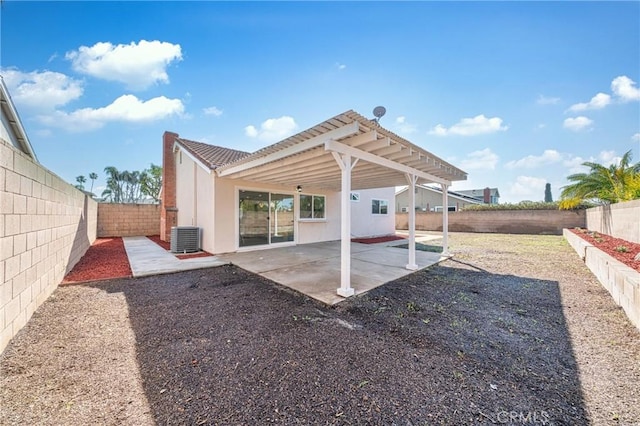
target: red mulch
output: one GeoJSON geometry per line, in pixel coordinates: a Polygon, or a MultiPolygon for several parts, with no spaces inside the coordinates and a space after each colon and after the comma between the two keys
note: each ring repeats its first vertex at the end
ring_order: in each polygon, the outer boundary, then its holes
{"type": "Polygon", "coordinates": [[[355,238],[351,239],[352,242],[366,244],[372,244],[393,241],[405,239],[405,237],[403,237],[395,235],[390,235],[388,236],[375,237],[367,238],[355,238]]]}
{"type": "Polygon", "coordinates": [[[205,251],[201,251],[201,252],[189,254],[175,254],[175,255],[178,259],[183,260],[192,258],[209,257],[214,255],[205,251]]]}
{"type": "Polygon", "coordinates": [[[161,240],[159,235],[155,235],[151,236],[147,236],[147,238],[153,241],[157,244],[162,247],[166,250],[170,250],[170,243],[165,241],[161,240]]]}
{"type": "Polygon", "coordinates": [[[98,238],[72,270],[63,280],[62,284],[126,277],[131,277],[132,273],[122,239],[119,236],[115,238],[98,238]]]}
{"type": "Polygon", "coordinates": [[[594,232],[583,229],[571,229],[571,231],[585,240],[631,268],[640,272],[640,260],[634,260],[634,258],[640,251],[640,244],[631,242],[604,234],[594,232]],[[624,246],[627,250],[626,252],[616,250],[616,248],[620,248],[624,246]]]}
{"type": "MultiPolygon", "coordinates": [[[[205,251],[201,251],[201,252],[189,254],[174,254],[178,259],[183,260],[192,258],[207,257],[214,255],[205,251]]],[[[159,235],[152,236],[146,236],[151,240],[166,250],[170,250],[170,243],[161,240],[159,235]]]]}

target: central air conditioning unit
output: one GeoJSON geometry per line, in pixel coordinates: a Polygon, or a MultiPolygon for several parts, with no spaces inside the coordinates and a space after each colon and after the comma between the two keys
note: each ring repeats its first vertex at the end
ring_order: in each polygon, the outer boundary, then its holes
{"type": "Polygon", "coordinates": [[[182,226],[180,227],[171,227],[171,233],[170,250],[174,253],[192,253],[200,250],[200,228],[191,226],[182,226]]]}

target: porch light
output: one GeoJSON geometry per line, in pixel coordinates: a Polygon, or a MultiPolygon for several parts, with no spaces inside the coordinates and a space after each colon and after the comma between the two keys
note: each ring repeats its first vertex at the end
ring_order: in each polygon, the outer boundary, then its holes
{"type": "Polygon", "coordinates": [[[298,185],[296,188],[296,189],[299,194],[302,190],[302,186],[298,185]]]}

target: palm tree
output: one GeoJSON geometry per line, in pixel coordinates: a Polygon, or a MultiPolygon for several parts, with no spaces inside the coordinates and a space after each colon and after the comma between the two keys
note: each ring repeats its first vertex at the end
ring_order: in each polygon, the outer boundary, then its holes
{"type": "Polygon", "coordinates": [[[613,164],[607,167],[594,162],[586,162],[581,165],[591,168],[588,173],[578,173],[566,177],[572,183],[562,188],[560,207],[564,209],[574,208],[583,201],[592,201],[602,204],[614,203],[636,199],[640,199],[640,163],[631,164],[632,156],[629,150],[623,156],[618,164],[613,164]]]}
{"type": "Polygon", "coordinates": [[[89,175],[89,177],[91,180],[91,187],[90,192],[92,193],[95,180],[99,177],[98,176],[95,172],[91,172],[89,175]]]}
{"type": "Polygon", "coordinates": [[[85,176],[81,175],[76,177],[77,184],[75,185],[77,189],[84,190],[84,183],[86,183],[86,179],[85,176]]]}

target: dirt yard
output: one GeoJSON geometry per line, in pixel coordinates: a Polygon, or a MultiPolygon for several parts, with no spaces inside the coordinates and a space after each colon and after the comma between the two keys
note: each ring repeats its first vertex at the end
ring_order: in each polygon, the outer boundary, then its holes
{"type": "Polygon", "coordinates": [[[456,258],[406,277],[330,308],[232,266],[138,279],[123,279],[60,287],[0,356],[0,424],[291,424],[396,424],[400,425],[465,424],[601,424],[640,425],[640,335],[563,239],[556,236],[453,234],[450,243],[456,258]]]}

